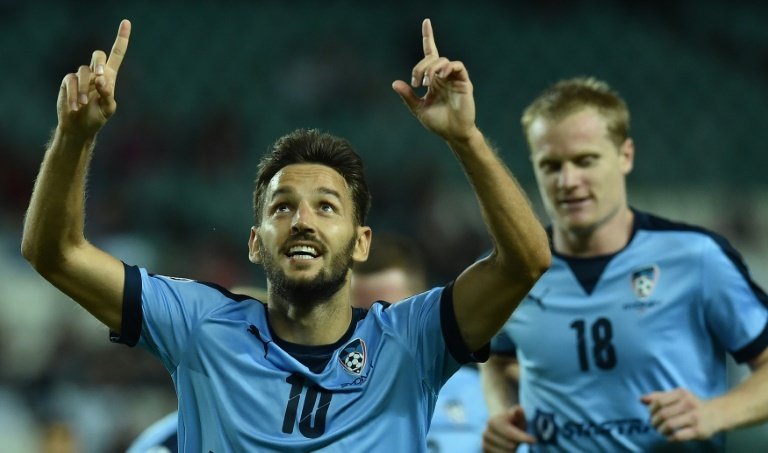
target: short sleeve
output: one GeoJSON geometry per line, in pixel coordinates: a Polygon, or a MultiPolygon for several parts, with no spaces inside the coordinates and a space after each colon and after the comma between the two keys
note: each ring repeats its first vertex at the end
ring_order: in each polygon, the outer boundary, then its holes
{"type": "Polygon", "coordinates": [[[131,345],[137,344],[158,356],[169,371],[175,369],[188,343],[191,333],[200,320],[221,303],[221,293],[207,285],[193,280],[149,274],[146,269],[129,266],[125,266],[126,275],[123,302],[123,319],[121,333],[111,333],[111,341],[131,345]]]}
{"type": "Polygon", "coordinates": [[[753,359],[768,346],[768,296],[751,278],[748,270],[739,253],[721,236],[705,242],[702,258],[703,294],[705,303],[707,324],[717,337],[738,362],[744,362],[753,359]]]}
{"type": "Polygon", "coordinates": [[[392,326],[404,340],[408,349],[413,352],[419,372],[435,388],[440,388],[443,384],[463,363],[486,360],[488,356],[488,345],[475,352],[469,351],[460,334],[453,309],[452,284],[442,288],[436,288],[404,300],[387,308],[392,326]]]}

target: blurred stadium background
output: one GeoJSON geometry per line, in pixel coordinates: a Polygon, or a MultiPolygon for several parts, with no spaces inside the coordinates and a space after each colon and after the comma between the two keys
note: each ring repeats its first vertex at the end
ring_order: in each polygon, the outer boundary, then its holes
{"type": "MultiPolygon", "coordinates": [[[[0,305],[0,438],[5,452],[51,451],[70,442],[74,452],[120,452],[141,429],[176,406],[168,374],[147,353],[109,344],[106,329],[33,273],[19,253],[22,219],[47,139],[56,123],[55,101],[62,76],[89,62],[93,49],[110,49],[120,18],[132,19],[133,35],[117,86],[118,112],[100,136],[89,184],[87,236],[126,262],[160,273],[214,281],[223,285],[263,284],[262,272],[247,261],[246,241],[251,223],[250,197],[257,159],[275,138],[297,127],[318,127],[350,139],[365,158],[375,200],[369,223],[376,229],[405,233],[418,239],[428,258],[432,284],[445,283],[489,246],[470,188],[448,149],[412,118],[389,87],[392,80],[409,78],[412,65],[421,57],[420,19],[432,17],[440,53],[466,63],[475,85],[480,124],[541,209],[517,119],[527,102],[552,81],[576,75],[594,75],[608,81],[626,97],[633,115],[632,133],[638,150],[635,170],[629,179],[632,205],[708,227],[726,235],[744,255],[758,283],[768,287],[768,125],[768,3],[705,0],[484,2],[397,2],[369,5],[362,2],[156,2],[136,0],[122,2],[64,1],[47,3],[0,0],[0,60],[3,64],[0,100],[0,305]]],[[[742,452],[768,443],[766,428],[753,428],[729,436],[729,450],[742,452]]],[[[745,372],[733,366],[734,382],[745,372]]]]}

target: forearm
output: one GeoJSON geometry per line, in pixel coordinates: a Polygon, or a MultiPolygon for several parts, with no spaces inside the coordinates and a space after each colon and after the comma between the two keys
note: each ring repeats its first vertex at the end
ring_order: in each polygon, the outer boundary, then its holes
{"type": "Polygon", "coordinates": [[[85,137],[68,134],[57,128],[47,150],[37,178],[25,220],[22,243],[22,254],[37,268],[44,267],[64,258],[65,251],[84,242],[84,215],[85,181],[95,136],[85,137]]]}
{"type": "Polygon", "coordinates": [[[513,392],[513,387],[505,373],[506,361],[493,355],[486,363],[480,364],[481,381],[485,400],[488,410],[489,415],[493,416],[509,408],[515,403],[517,399],[513,392]]]}
{"type": "Polygon", "coordinates": [[[740,428],[768,420],[768,366],[764,365],[755,370],[749,377],[725,394],[710,401],[716,414],[720,414],[720,431],[725,431],[740,428]]]}
{"type": "Polygon", "coordinates": [[[514,178],[498,156],[490,147],[479,130],[475,129],[465,140],[448,143],[460,161],[475,191],[486,225],[495,245],[496,258],[513,272],[519,278],[528,276],[533,283],[549,265],[551,258],[546,234],[534,213],[527,198],[514,178]]]}

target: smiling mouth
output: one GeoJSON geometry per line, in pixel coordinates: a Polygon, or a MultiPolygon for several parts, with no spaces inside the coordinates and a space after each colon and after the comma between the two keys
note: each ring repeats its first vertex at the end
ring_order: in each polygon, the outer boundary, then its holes
{"type": "Polygon", "coordinates": [[[321,254],[316,247],[307,245],[296,245],[289,248],[287,253],[285,254],[289,259],[298,260],[311,260],[319,257],[321,254]]]}
{"type": "Polygon", "coordinates": [[[558,200],[558,205],[568,208],[572,208],[579,207],[587,203],[591,199],[587,198],[580,198],[576,199],[570,199],[558,200]]]}

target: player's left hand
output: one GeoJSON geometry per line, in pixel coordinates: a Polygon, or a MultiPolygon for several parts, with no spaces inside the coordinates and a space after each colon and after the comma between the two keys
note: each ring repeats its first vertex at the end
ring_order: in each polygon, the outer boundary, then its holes
{"type": "Polygon", "coordinates": [[[651,416],[651,424],[670,441],[686,441],[707,439],[719,431],[718,425],[719,415],[710,402],[699,398],[686,389],[679,388],[664,392],[652,392],[641,397],[641,402],[647,405],[651,416]]]}
{"type": "Polygon", "coordinates": [[[392,86],[410,110],[425,127],[448,141],[467,141],[476,130],[475,123],[475,107],[473,95],[473,87],[463,63],[459,61],[451,61],[444,57],[440,57],[435,42],[431,22],[428,18],[422,22],[423,59],[416,64],[412,71],[411,86],[401,80],[394,81],[392,86]],[[418,97],[412,89],[420,86],[426,87],[428,92],[422,97],[418,97]]]}

